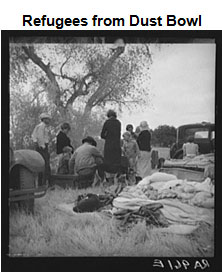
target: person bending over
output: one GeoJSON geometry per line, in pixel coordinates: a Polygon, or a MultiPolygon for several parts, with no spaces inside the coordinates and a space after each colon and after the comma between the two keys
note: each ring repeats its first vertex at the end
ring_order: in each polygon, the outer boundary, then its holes
{"type": "Polygon", "coordinates": [[[88,183],[82,186],[87,187],[91,185],[92,185],[94,176],[97,170],[98,170],[98,174],[102,181],[104,179],[103,162],[103,157],[96,147],[97,144],[93,137],[88,136],[82,140],[82,145],[76,149],[69,162],[69,166],[70,174],[75,174],[79,176],[80,180],[83,184],[84,182],[88,183]]]}

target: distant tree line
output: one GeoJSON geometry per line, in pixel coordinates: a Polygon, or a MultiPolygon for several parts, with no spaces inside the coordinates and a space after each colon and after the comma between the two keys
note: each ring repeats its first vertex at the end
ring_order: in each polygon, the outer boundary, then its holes
{"type": "Polygon", "coordinates": [[[172,145],[176,140],[176,128],[172,126],[165,125],[161,125],[152,131],[152,138],[151,143],[153,146],[168,147],[172,145]]]}

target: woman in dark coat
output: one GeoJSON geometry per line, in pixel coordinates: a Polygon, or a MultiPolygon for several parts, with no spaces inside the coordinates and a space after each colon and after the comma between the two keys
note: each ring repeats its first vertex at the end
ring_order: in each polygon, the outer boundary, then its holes
{"type": "Polygon", "coordinates": [[[117,117],[116,113],[112,110],[109,110],[107,114],[108,119],[105,122],[102,129],[101,136],[102,139],[105,139],[104,154],[104,159],[105,171],[112,173],[114,173],[118,172],[120,167],[121,161],[121,149],[120,145],[121,131],[121,124],[117,117]]]}

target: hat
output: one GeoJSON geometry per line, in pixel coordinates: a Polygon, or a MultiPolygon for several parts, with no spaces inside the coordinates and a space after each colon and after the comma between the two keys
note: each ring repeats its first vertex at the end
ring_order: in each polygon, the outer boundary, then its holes
{"type": "Polygon", "coordinates": [[[142,130],[148,130],[149,128],[148,123],[146,121],[142,121],[140,124],[141,131],[142,130]]]}
{"type": "Polygon", "coordinates": [[[92,144],[93,146],[97,146],[97,142],[95,141],[93,137],[89,136],[85,137],[82,141],[82,143],[86,143],[85,142],[92,144]]]}
{"type": "Polygon", "coordinates": [[[44,119],[45,118],[51,119],[51,116],[47,113],[44,113],[40,114],[40,120],[44,119]]]}

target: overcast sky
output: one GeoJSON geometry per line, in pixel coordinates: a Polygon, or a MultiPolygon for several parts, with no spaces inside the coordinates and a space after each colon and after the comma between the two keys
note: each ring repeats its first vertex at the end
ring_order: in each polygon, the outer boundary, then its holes
{"type": "Polygon", "coordinates": [[[123,114],[118,116],[122,123],[122,130],[125,130],[126,124],[131,123],[136,127],[141,121],[146,120],[152,129],[165,124],[177,127],[183,124],[199,122],[205,121],[214,122],[215,92],[215,66],[216,44],[206,44],[161,44],[159,49],[155,45],[151,45],[151,49],[153,54],[153,63],[149,71],[151,80],[149,86],[151,93],[151,97],[152,105],[148,105],[142,109],[141,108],[131,113],[125,108],[123,114]]]}

